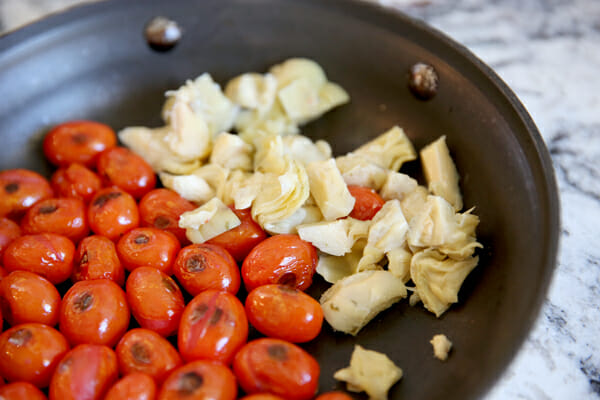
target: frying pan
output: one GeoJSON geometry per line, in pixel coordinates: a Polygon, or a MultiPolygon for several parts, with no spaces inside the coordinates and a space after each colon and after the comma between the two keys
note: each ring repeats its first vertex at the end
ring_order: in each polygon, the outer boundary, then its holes
{"type": "MultiPolygon", "coordinates": [[[[440,33],[400,13],[362,2],[345,0],[138,0],[114,0],[72,9],[0,38],[0,169],[26,167],[48,175],[51,167],[42,158],[41,139],[50,126],[67,120],[84,118],[102,121],[117,129],[133,125],[159,126],[163,93],[206,71],[221,83],[245,71],[264,71],[271,65],[293,56],[311,57],[322,65],[330,78],[348,90],[353,101],[303,128],[304,135],[329,140],[336,154],[343,154],[394,125],[403,127],[418,149],[444,134],[460,174],[466,209],[474,205],[481,220],[477,235],[485,247],[479,252],[480,262],[461,288],[458,303],[439,319],[419,306],[411,307],[404,301],[382,313],[355,337],[335,333],[326,325],[318,339],[303,346],[317,358],[321,366],[320,391],[344,388],[332,378],[334,371],[348,364],[354,343],[386,353],[406,374],[390,392],[391,399],[469,399],[484,395],[505,368],[528,333],[543,300],[556,260],[559,224],[557,191],[549,155],[531,118],[507,86],[493,72],[467,50],[440,33]],[[156,15],[170,16],[184,28],[183,40],[170,52],[158,53],[147,47],[142,31],[145,24],[156,15]],[[433,65],[439,74],[439,93],[426,102],[415,98],[407,88],[407,70],[419,60],[433,65]],[[455,344],[450,357],[445,364],[433,358],[429,340],[436,333],[445,333],[455,344]]],[[[319,279],[309,293],[317,296],[327,286],[319,279]]],[[[418,163],[403,166],[403,171],[418,174],[418,163]]]]}

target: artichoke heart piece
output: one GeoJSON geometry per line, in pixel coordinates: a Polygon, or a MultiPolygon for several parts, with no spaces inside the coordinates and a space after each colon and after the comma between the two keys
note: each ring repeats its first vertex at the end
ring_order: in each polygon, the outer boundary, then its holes
{"type": "Polygon", "coordinates": [[[305,165],[305,166],[314,161],[324,161],[331,158],[331,148],[326,141],[320,140],[314,143],[310,138],[299,134],[300,135],[289,135],[281,138],[283,149],[283,154],[291,159],[296,160],[305,165]]]}
{"type": "Polygon", "coordinates": [[[403,246],[395,248],[386,253],[388,261],[387,269],[394,275],[399,278],[405,283],[411,279],[410,274],[410,266],[412,257],[412,253],[409,249],[406,243],[403,246]]]}
{"type": "Polygon", "coordinates": [[[321,66],[315,61],[305,58],[290,58],[279,64],[272,66],[269,71],[276,79],[279,87],[282,88],[294,81],[301,78],[305,79],[309,85],[318,88],[324,85],[327,81],[325,73],[321,66]]]}
{"type": "Polygon", "coordinates": [[[369,187],[375,190],[379,190],[387,179],[387,170],[372,162],[368,158],[352,153],[348,153],[347,155],[338,157],[336,159],[336,164],[341,173],[343,178],[347,185],[354,185],[366,187],[369,187]]]}
{"type": "Polygon", "coordinates": [[[370,221],[363,221],[348,217],[346,218],[333,221],[327,221],[301,225],[297,227],[298,234],[302,240],[309,242],[323,252],[331,255],[340,256],[350,252],[356,241],[367,237],[369,231],[370,221]]]}
{"type": "Polygon", "coordinates": [[[363,255],[363,250],[367,240],[358,240],[350,252],[342,256],[335,256],[324,253],[320,253],[317,265],[316,272],[324,278],[328,283],[335,283],[340,280],[357,272],[358,263],[363,255]]]}
{"type": "Polygon", "coordinates": [[[440,196],[447,200],[453,207],[455,211],[460,211],[463,207],[463,202],[458,183],[459,177],[456,167],[450,155],[445,136],[441,136],[440,138],[423,148],[420,152],[421,161],[429,189],[434,194],[440,196]]]}
{"type": "Polygon", "coordinates": [[[194,113],[188,104],[180,100],[175,100],[171,112],[169,127],[165,136],[165,141],[171,151],[183,160],[205,159],[210,154],[211,148],[212,135],[206,122],[198,115],[194,113]]]}
{"type": "Polygon", "coordinates": [[[446,361],[449,353],[452,347],[452,342],[443,334],[436,334],[430,341],[433,347],[434,355],[437,359],[442,361],[446,361]]]}
{"type": "Polygon", "coordinates": [[[306,204],[301,207],[288,218],[272,223],[266,223],[264,227],[265,231],[272,235],[277,234],[297,234],[297,226],[304,224],[311,224],[322,220],[322,215],[318,207],[311,205],[306,204]]]}
{"type": "Polygon", "coordinates": [[[284,173],[285,169],[287,166],[286,161],[287,159],[284,155],[284,150],[282,137],[278,135],[274,136],[266,136],[256,144],[256,151],[254,161],[254,170],[258,172],[267,173],[280,174],[284,173]]]}
{"type": "Polygon", "coordinates": [[[232,210],[217,198],[215,197],[197,209],[184,213],[180,216],[179,223],[179,227],[186,229],[186,235],[192,243],[202,243],[240,225],[241,221],[232,210]]]}
{"type": "Polygon", "coordinates": [[[234,78],[228,82],[225,88],[225,95],[235,103],[245,108],[255,110],[262,112],[269,110],[275,101],[277,89],[277,79],[271,74],[245,73],[234,78]]]}
{"type": "Polygon", "coordinates": [[[202,177],[193,174],[179,175],[174,175],[164,172],[159,174],[159,178],[163,186],[174,191],[187,200],[201,204],[207,202],[215,196],[215,192],[211,186],[202,177]]]}
{"type": "Polygon", "coordinates": [[[253,167],[253,146],[245,142],[238,136],[226,132],[222,132],[215,137],[212,152],[210,156],[210,163],[217,164],[227,169],[234,170],[252,171],[253,167]]]}
{"type": "Polygon", "coordinates": [[[348,216],[353,208],[355,203],[355,199],[350,193],[335,163],[334,159],[323,161],[311,162],[306,168],[308,174],[310,185],[310,192],[326,220],[333,220],[348,216]]]}
{"type": "Polygon", "coordinates": [[[358,148],[352,153],[362,156],[383,168],[394,171],[398,171],[404,162],[410,161],[416,159],[416,153],[412,144],[403,130],[397,126],[394,127],[372,140],[358,148]]]}
{"type": "Polygon", "coordinates": [[[381,188],[379,193],[384,200],[389,200],[396,199],[401,201],[405,199],[407,195],[415,190],[419,186],[416,180],[405,174],[393,171],[388,171],[385,182],[381,188]]]}

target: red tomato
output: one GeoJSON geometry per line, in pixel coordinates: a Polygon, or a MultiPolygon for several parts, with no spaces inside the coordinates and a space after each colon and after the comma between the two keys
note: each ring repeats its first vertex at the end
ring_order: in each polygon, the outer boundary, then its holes
{"type": "Polygon", "coordinates": [[[105,150],[116,146],[117,140],[115,132],[109,126],[99,123],[91,121],[71,121],[57,126],[47,133],[43,142],[43,150],[46,157],[49,161],[55,165],[62,166],[67,166],[72,163],[80,163],[92,168],[95,164],[97,155],[105,150]]]}
{"type": "Polygon", "coordinates": [[[2,260],[4,252],[7,246],[15,239],[21,236],[21,230],[18,224],[8,218],[0,217],[0,261],[2,260]]]}
{"type": "Polygon", "coordinates": [[[61,358],[69,349],[68,343],[62,334],[56,330],[46,325],[35,323],[28,323],[13,327],[0,335],[0,374],[9,381],[26,381],[40,388],[48,386],[52,375],[61,358]]]}
{"type": "Polygon", "coordinates": [[[172,275],[172,265],[180,249],[180,244],[176,237],[170,233],[153,227],[141,227],[132,229],[123,235],[117,243],[117,253],[124,266],[128,271],[132,271],[136,268],[143,266],[147,266],[156,268],[168,275],[172,275]]]}
{"type": "Polygon", "coordinates": [[[228,252],[219,246],[208,244],[192,244],[181,249],[173,265],[173,271],[178,280],[185,290],[194,296],[203,291],[209,289],[225,290],[233,294],[238,292],[240,285],[240,274],[239,269],[235,261],[228,252]]]}
{"type": "Polygon", "coordinates": [[[59,234],[65,236],[76,243],[78,242],[89,234],[89,227],[87,223],[86,207],[81,199],[71,198],[51,198],[39,201],[27,211],[21,222],[21,227],[24,234],[33,234],[46,232],[59,234]]]}
{"type": "Polygon", "coordinates": [[[385,202],[373,189],[367,187],[357,186],[352,186],[352,185],[347,188],[356,201],[354,207],[349,216],[353,218],[365,221],[367,220],[371,220],[375,215],[383,206],[385,202]]]}
{"type": "Polygon", "coordinates": [[[159,386],[162,383],[169,373],[182,364],[182,360],[179,354],[172,344],[163,337],[153,331],[141,328],[129,330],[121,339],[116,348],[120,373],[124,375],[136,372],[141,372],[147,374],[153,378],[159,386]]]}
{"type": "Polygon", "coordinates": [[[238,349],[246,342],[248,333],[248,323],[243,306],[239,300],[229,292],[212,290],[208,290],[199,294],[186,306],[181,319],[178,336],[178,348],[182,357],[187,361],[202,359],[208,359],[230,364],[233,357],[238,349]]]}
{"type": "Polygon", "coordinates": [[[179,218],[182,213],[193,210],[197,207],[192,203],[173,191],[168,189],[161,188],[155,189],[149,192],[140,200],[139,209],[142,226],[150,226],[170,232],[176,236],[182,245],[188,245],[189,241],[186,236],[185,229],[178,227],[179,218]]]}
{"type": "Polygon", "coordinates": [[[126,295],[133,315],[142,328],[150,329],[165,337],[176,334],[185,305],[182,293],[176,283],[167,275],[154,267],[139,267],[128,276],[126,287],[126,295]]]}
{"type": "Polygon", "coordinates": [[[151,166],[141,157],[124,147],[114,147],[103,152],[98,156],[97,165],[97,169],[106,186],[114,185],[119,187],[137,199],[142,197],[156,186],[156,177],[151,166]]]}
{"type": "Polygon", "coordinates": [[[253,248],[244,261],[241,270],[242,277],[247,290],[250,291],[259,286],[267,284],[283,284],[303,290],[307,289],[311,284],[318,260],[317,250],[310,243],[303,241],[298,235],[275,235],[263,241],[253,248]]]}
{"type": "Polygon", "coordinates": [[[112,347],[116,344],[126,331],[129,325],[130,315],[125,294],[118,285],[107,279],[84,281],[77,282],[68,290],[63,299],[60,312],[59,328],[72,345],[83,344],[83,343],[105,345],[112,347]]]}
{"type": "Polygon", "coordinates": [[[75,282],[86,280],[103,279],[110,279],[120,286],[124,285],[125,279],[125,272],[117,255],[115,244],[109,239],[103,236],[97,235],[87,237],[80,242],[76,250],[74,258],[74,267],[71,279],[75,282]]]}
{"type": "Polygon", "coordinates": [[[251,250],[259,243],[267,238],[267,234],[252,218],[250,209],[238,210],[232,207],[230,207],[240,220],[242,224],[225,232],[220,235],[209,240],[206,243],[218,245],[226,249],[233,257],[238,262],[242,262],[251,250]]]}
{"type": "Polygon", "coordinates": [[[91,230],[97,234],[105,236],[112,240],[116,240],[124,233],[138,226],[139,222],[139,214],[136,202],[133,197],[126,192],[116,187],[112,187],[102,189],[96,193],[91,202],[88,209],[88,219],[91,230]]]}
{"type": "Polygon", "coordinates": [[[321,329],[323,318],[323,314],[320,304],[314,299],[300,290],[283,285],[271,285],[260,286],[251,291],[246,299],[245,308],[250,323],[260,332],[267,336],[298,343],[310,341],[318,335],[321,329]]]}
{"type": "Polygon", "coordinates": [[[52,197],[53,192],[47,180],[39,174],[25,169],[13,169],[0,172],[0,217],[6,217],[16,220],[20,219],[27,209],[40,200],[52,197]]]}
{"type": "Polygon", "coordinates": [[[275,394],[290,400],[307,400],[312,398],[316,393],[320,371],[317,361],[305,351],[296,345],[279,339],[267,338],[262,338],[250,342],[240,349],[234,358],[233,369],[240,385],[247,394],[266,392],[275,394]]]}
{"type": "Polygon", "coordinates": [[[5,400],[47,400],[47,398],[42,391],[41,392],[38,388],[27,382],[16,382],[0,387],[0,399],[5,400]]]}
{"type": "Polygon", "coordinates": [[[117,358],[113,350],[106,346],[89,344],[83,344],[75,347],[64,356],[58,365],[50,383],[49,400],[96,400],[102,399],[104,395],[118,378],[117,358]]]}
{"type": "Polygon", "coordinates": [[[17,270],[22,270],[36,273],[44,277],[55,285],[63,282],[69,278],[73,269],[73,260],[75,247],[71,240],[63,236],[51,233],[43,233],[32,235],[25,235],[16,239],[7,247],[3,258],[6,271],[11,272],[17,270]]]}
{"type": "Polygon", "coordinates": [[[351,396],[343,392],[339,391],[333,391],[331,392],[327,392],[320,395],[315,398],[315,400],[352,400],[351,396]]]}
{"type": "Polygon", "coordinates": [[[56,195],[60,197],[79,198],[88,203],[97,191],[102,187],[102,183],[100,177],[83,165],[78,163],[74,163],[59,169],[51,176],[51,185],[56,195]]]}
{"type": "Polygon", "coordinates": [[[148,375],[141,373],[133,373],[128,375],[127,375],[112,386],[104,398],[104,400],[155,400],[157,390],[155,381],[148,375]]]}
{"type": "Polygon", "coordinates": [[[267,393],[256,393],[254,394],[245,396],[239,399],[240,400],[285,400],[284,398],[273,394],[267,393]]]}
{"type": "Polygon", "coordinates": [[[237,393],[237,386],[235,377],[231,371],[226,367],[219,363],[203,360],[198,360],[185,365],[174,370],[165,381],[159,393],[158,400],[210,399],[213,400],[232,400],[236,399],[237,393]]]}
{"type": "Polygon", "coordinates": [[[51,326],[55,326],[58,321],[61,298],[59,293],[55,286],[51,284],[48,280],[39,275],[26,271],[14,271],[0,281],[0,301],[2,309],[2,314],[11,326],[29,322],[35,322],[51,326]]]}

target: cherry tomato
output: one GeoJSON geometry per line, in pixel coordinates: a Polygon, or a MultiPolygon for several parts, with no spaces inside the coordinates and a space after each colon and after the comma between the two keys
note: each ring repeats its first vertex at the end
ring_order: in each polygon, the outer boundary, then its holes
{"type": "Polygon", "coordinates": [[[124,266],[128,271],[132,271],[136,268],[143,266],[147,266],[156,268],[168,275],[172,275],[172,265],[180,249],[180,244],[176,237],[170,233],[153,227],[141,227],[132,229],[123,235],[117,243],[117,253],[124,266]]]}
{"type": "Polygon", "coordinates": [[[47,398],[42,391],[33,385],[27,382],[15,382],[10,384],[0,387],[0,399],[5,400],[47,400],[47,398]]]}
{"type": "Polygon", "coordinates": [[[74,258],[74,267],[71,279],[75,282],[86,280],[103,279],[110,279],[120,286],[123,286],[125,279],[125,272],[118,257],[115,244],[109,239],[103,236],[97,235],[87,237],[80,242],[76,250],[74,258]]]}
{"type": "Polygon", "coordinates": [[[311,284],[318,260],[316,249],[310,243],[303,241],[298,235],[275,235],[263,241],[253,248],[244,261],[241,270],[242,277],[247,290],[249,291],[261,285],[270,284],[283,284],[303,290],[307,289],[311,284]]]}
{"type": "Polygon", "coordinates": [[[93,197],[88,209],[88,219],[90,227],[94,233],[105,236],[112,240],[116,240],[123,234],[129,230],[138,226],[139,222],[139,214],[136,202],[133,197],[126,192],[116,187],[112,187],[102,189],[93,197]]]}
{"type": "Polygon", "coordinates": [[[298,343],[310,341],[318,335],[321,329],[323,318],[323,314],[320,304],[314,299],[300,290],[283,285],[270,284],[257,287],[249,293],[245,305],[246,312],[250,323],[260,332],[267,336],[298,343]]]}
{"type": "Polygon", "coordinates": [[[24,234],[33,234],[46,232],[59,234],[67,237],[74,242],[78,242],[89,234],[89,227],[87,223],[86,208],[84,203],[81,199],[71,198],[52,198],[39,201],[27,211],[21,222],[21,227],[24,234]]]}
{"type": "Polygon", "coordinates": [[[375,215],[383,206],[385,202],[373,189],[366,187],[349,185],[348,188],[350,194],[356,199],[354,207],[349,216],[353,218],[365,221],[367,220],[371,220],[375,215]]]}
{"type": "Polygon", "coordinates": [[[233,294],[237,293],[240,286],[240,274],[239,269],[235,261],[227,251],[220,246],[203,243],[205,244],[192,244],[181,249],[173,265],[173,271],[177,279],[184,288],[188,292],[194,296],[203,291],[209,289],[225,290],[233,294]]]}
{"type": "Polygon", "coordinates": [[[63,282],[69,278],[73,269],[73,260],[75,249],[73,242],[67,238],[61,235],[50,233],[42,233],[38,234],[21,236],[9,244],[5,251],[3,259],[5,268],[8,273],[17,270],[22,270],[36,273],[44,277],[55,285],[63,282]]]}
{"type": "Polygon", "coordinates": [[[233,369],[240,385],[246,393],[270,392],[290,400],[307,400],[312,398],[316,393],[320,371],[317,361],[305,351],[296,345],[279,339],[269,338],[261,338],[248,343],[238,351],[233,362],[233,369]]]}
{"type": "Polygon", "coordinates": [[[129,330],[122,338],[116,348],[120,373],[124,375],[136,372],[141,372],[147,374],[153,378],[159,386],[162,383],[169,373],[182,364],[182,360],[179,354],[172,344],[163,337],[153,331],[141,328],[129,330]]]}
{"type": "Polygon", "coordinates": [[[0,217],[0,260],[2,260],[3,255],[6,248],[13,240],[21,236],[21,230],[18,224],[8,218],[0,217]]]}
{"type": "Polygon", "coordinates": [[[84,343],[105,345],[112,347],[116,344],[126,331],[130,320],[130,314],[124,291],[115,283],[106,279],[81,281],[74,284],[67,292],[63,298],[60,311],[59,328],[71,344],[75,345],[84,343]]]}
{"type": "Polygon", "coordinates": [[[118,378],[117,358],[113,350],[106,346],[89,344],[83,344],[75,347],[64,356],[58,365],[50,383],[49,400],[96,400],[102,399],[104,395],[118,378]]]}
{"type": "Polygon", "coordinates": [[[126,287],[126,295],[133,315],[142,328],[150,329],[166,337],[175,334],[179,326],[180,319],[185,306],[183,296],[179,288],[172,278],[155,268],[151,267],[139,267],[128,276],[126,287]]]}
{"type": "Polygon", "coordinates": [[[273,394],[267,393],[256,393],[254,394],[245,396],[239,399],[240,400],[285,400],[284,398],[273,394]]]}
{"type": "Polygon", "coordinates": [[[315,400],[352,400],[351,396],[343,392],[339,391],[330,391],[332,392],[327,392],[320,395],[315,398],[315,400]]]}
{"type": "Polygon", "coordinates": [[[141,157],[124,147],[114,147],[103,152],[98,156],[97,165],[97,169],[106,186],[114,185],[119,187],[137,199],[142,197],[156,186],[156,176],[151,166],[141,157]]]}
{"type": "Polygon", "coordinates": [[[112,386],[104,398],[104,400],[155,400],[157,391],[156,384],[153,379],[149,375],[142,373],[133,373],[128,375],[127,375],[112,386]]]}
{"type": "Polygon", "coordinates": [[[46,279],[41,276],[31,272],[25,271],[14,271],[0,281],[0,301],[2,309],[2,314],[11,326],[29,322],[35,322],[53,326],[57,325],[61,299],[58,290],[46,279]]]}
{"type": "Polygon", "coordinates": [[[178,227],[179,218],[182,213],[193,210],[197,207],[192,203],[173,191],[168,189],[161,188],[155,189],[149,192],[140,200],[139,207],[140,217],[142,226],[149,226],[168,231],[175,235],[182,245],[188,245],[189,241],[186,236],[185,229],[178,227]]]}
{"type": "Polygon", "coordinates": [[[52,375],[61,358],[69,349],[68,343],[61,333],[47,325],[35,323],[28,323],[12,327],[0,335],[0,374],[9,381],[26,381],[40,388],[48,386],[52,375]]]}
{"type": "Polygon", "coordinates": [[[46,157],[52,164],[59,166],[67,166],[72,163],[80,163],[88,167],[94,167],[97,155],[105,150],[116,146],[117,140],[115,132],[108,126],[97,122],[89,121],[72,121],[58,125],[46,134],[43,143],[43,150],[46,157]]]}
{"type": "Polygon", "coordinates": [[[32,171],[21,169],[13,169],[0,172],[0,217],[7,217],[14,220],[20,219],[27,209],[40,200],[52,197],[53,192],[48,181],[41,175],[32,171]]]}
{"type": "Polygon", "coordinates": [[[231,293],[223,291],[208,290],[199,294],[186,306],[181,319],[178,336],[178,348],[184,360],[189,361],[200,359],[208,359],[230,364],[233,357],[238,349],[246,342],[248,334],[248,323],[242,303],[231,293]]]}
{"type": "Polygon", "coordinates": [[[220,235],[209,240],[206,243],[218,245],[226,249],[233,257],[236,261],[241,263],[252,249],[259,243],[267,238],[267,234],[252,218],[250,209],[238,210],[232,207],[230,207],[240,220],[242,224],[225,232],[220,235]]]}
{"type": "Polygon", "coordinates": [[[237,386],[235,377],[231,371],[226,367],[219,363],[203,360],[198,360],[180,367],[173,371],[165,381],[159,393],[158,400],[210,399],[213,400],[234,400],[237,396],[237,386]]]}
{"type": "Polygon", "coordinates": [[[88,203],[97,191],[102,187],[102,183],[100,177],[83,165],[78,163],[74,163],[59,169],[51,176],[51,185],[56,195],[60,197],[79,198],[88,203]]]}

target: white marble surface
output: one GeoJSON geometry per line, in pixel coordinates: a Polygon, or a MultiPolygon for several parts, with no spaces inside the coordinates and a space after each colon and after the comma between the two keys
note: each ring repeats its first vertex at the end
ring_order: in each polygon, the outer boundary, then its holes
{"type": "MultiPolygon", "coordinates": [[[[372,0],[401,10],[430,24],[466,46],[491,67],[507,82],[524,104],[537,124],[551,152],[561,195],[561,212],[562,230],[559,263],[545,303],[534,328],[517,356],[497,384],[486,396],[486,400],[523,399],[587,399],[600,398],[600,101],[600,0],[372,0]]],[[[45,14],[81,2],[81,0],[0,0],[0,30],[11,29],[45,14]]]]}

